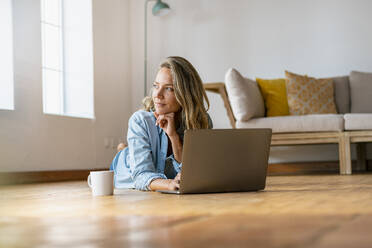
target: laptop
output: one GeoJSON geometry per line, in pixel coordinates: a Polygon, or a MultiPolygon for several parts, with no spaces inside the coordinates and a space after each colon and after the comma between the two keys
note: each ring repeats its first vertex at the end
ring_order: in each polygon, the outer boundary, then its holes
{"type": "Polygon", "coordinates": [[[272,131],[271,129],[203,129],[199,130],[185,130],[182,159],[182,170],[180,183],[180,187],[178,191],[168,191],[160,190],[158,192],[179,194],[202,193],[239,192],[264,190],[266,183],[266,177],[270,147],[272,131]]]}

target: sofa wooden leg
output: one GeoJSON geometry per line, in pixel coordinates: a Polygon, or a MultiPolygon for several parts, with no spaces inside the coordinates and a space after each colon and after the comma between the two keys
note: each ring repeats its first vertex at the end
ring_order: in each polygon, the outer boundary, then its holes
{"type": "Polygon", "coordinates": [[[340,134],[339,145],[339,158],[340,170],[340,174],[344,175],[348,175],[352,174],[351,160],[350,143],[350,137],[348,133],[342,133],[340,134]]]}
{"type": "Polygon", "coordinates": [[[366,152],[366,143],[357,143],[357,170],[364,171],[366,171],[367,167],[366,152]]]}

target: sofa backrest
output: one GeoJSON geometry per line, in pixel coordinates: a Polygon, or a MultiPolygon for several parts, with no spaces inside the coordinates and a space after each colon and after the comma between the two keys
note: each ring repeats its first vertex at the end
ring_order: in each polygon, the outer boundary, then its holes
{"type": "Polygon", "coordinates": [[[352,71],[349,76],[350,86],[350,96],[351,108],[350,113],[372,113],[372,106],[371,102],[372,96],[372,73],[370,72],[352,71]]]}
{"type": "MultiPolygon", "coordinates": [[[[252,118],[263,117],[264,115],[264,102],[258,86],[256,82],[242,76],[236,69],[230,68],[225,75],[225,84],[231,106],[232,111],[236,120],[241,121],[247,121],[252,118]]],[[[351,113],[351,102],[349,76],[340,76],[338,77],[330,77],[334,83],[334,96],[338,114],[351,113]]]]}
{"type": "Polygon", "coordinates": [[[342,76],[338,77],[334,77],[330,78],[333,79],[334,83],[334,90],[335,102],[337,109],[338,113],[342,114],[349,113],[350,113],[351,109],[350,104],[350,93],[349,76],[342,76]]]}

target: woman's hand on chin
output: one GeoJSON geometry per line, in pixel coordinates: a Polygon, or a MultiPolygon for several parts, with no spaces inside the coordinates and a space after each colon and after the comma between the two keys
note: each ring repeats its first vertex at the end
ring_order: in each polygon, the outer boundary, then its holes
{"type": "Polygon", "coordinates": [[[155,111],[154,114],[156,118],[156,125],[157,125],[165,131],[168,136],[169,137],[173,137],[177,135],[176,129],[175,118],[175,114],[174,112],[162,114],[157,114],[155,111]]]}

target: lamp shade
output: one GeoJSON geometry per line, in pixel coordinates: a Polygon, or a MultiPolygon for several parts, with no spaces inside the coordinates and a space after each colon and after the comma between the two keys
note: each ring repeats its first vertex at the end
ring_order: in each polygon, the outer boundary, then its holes
{"type": "Polygon", "coordinates": [[[167,15],[170,11],[170,9],[169,5],[161,1],[162,0],[157,0],[156,4],[153,6],[152,11],[153,15],[156,16],[162,16],[167,15]]]}

